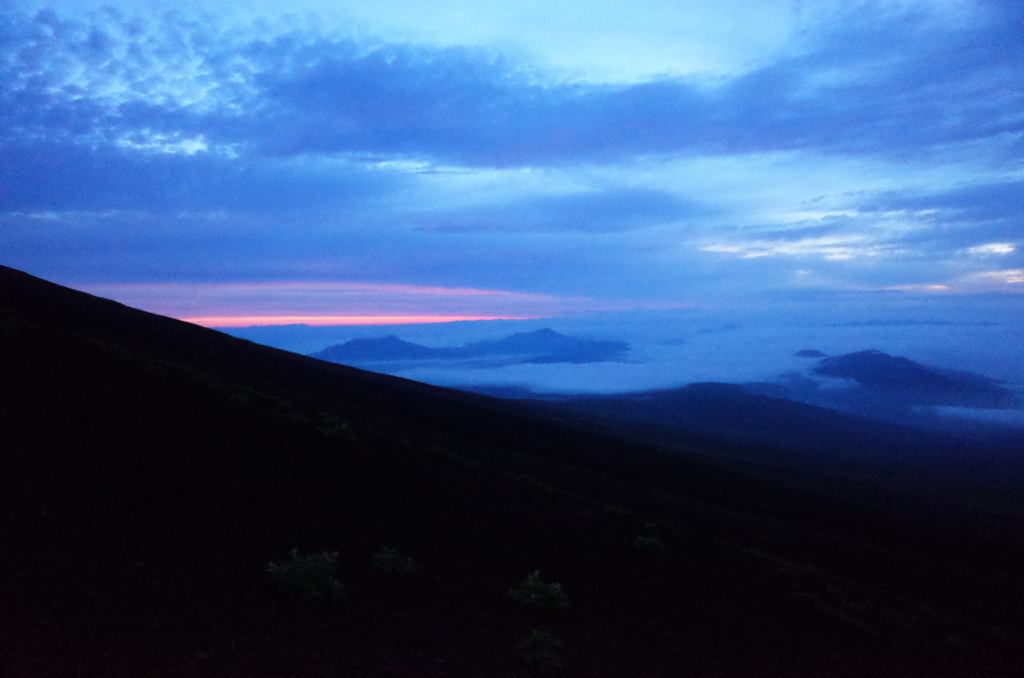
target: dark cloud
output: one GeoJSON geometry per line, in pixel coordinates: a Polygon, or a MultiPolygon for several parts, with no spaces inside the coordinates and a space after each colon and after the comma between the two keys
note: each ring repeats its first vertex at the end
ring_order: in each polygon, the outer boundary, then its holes
{"type": "Polygon", "coordinates": [[[392,188],[401,181],[393,176],[362,166],[346,164],[330,168],[252,158],[241,160],[208,153],[182,154],[137,151],[107,147],[89,148],[83,145],[42,142],[8,143],[2,147],[3,161],[0,165],[0,211],[124,210],[170,212],[186,210],[252,212],[306,211],[350,209],[392,188]]]}
{"type": "MultiPolygon", "coordinates": [[[[880,193],[857,204],[858,211],[866,217],[894,212],[907,213],[907,218],[928,226],[913,230],[901,236],[903,242],[921,247],[927,252],[945,253],[996,242],[1020,244],[1024,235],[1021,226],[1024,221],[1024,182],[1014,181],[960,186],[946,191],[930,193],[907,191],[892,191],[880,193]]],[[[1021,261],[1021,247],[1011,255],[1003,259],[1009,264],[1021,261]]]]}
{"type": "Polygon", "coordinates": [[[970,185],[934,193],[886,192],[859,206],[861,210],[874,212],[903,210],[926,211],[932,214],[941,213],[940,219],[945,222],[976,222],[993,221],[1014,223],[1019,227],[1024,219],[1024,181],[1014,181],[970,185]]]}
{"type": "Polygon", "coordinates": [[[534,197],[504,204],[493,205],[467,210],[452,210],[413,217],[411,222],[419,228],[435,231],[552,231],[610,232],[625,231],[674,221],[688,217],[707,213],[707,209],[695,204],[686,202],[667,192],[635,189],[611,189],[558,196],[534,197]]]}
{"type": "Polygon", "coordinates": [[[758,240],[773,242],[797,241],[805,239],[821,238],[832,235],[860,231],[862,227],[854,218],[847,216],[832,216],[818,220],[782,226],[762,225],[752,228],[736,230],[741,233],[745,230],[755,233],[758,240]]]}
{"type": "Polygon", "coordinates": [[[1018,49],[1024,12],[1005,8],[986,25],[954,30],[929,24],[928,17],[880,15],[862,8],[844,19],[841,29],[821,34],[798,55],[714,86],[670,78],[623,87],[534,83],[503,61],[474,51],[382,48],[354,58],[336,57],[337,45],[324,43],[305,47],[309,66],[298,70],[272,69],[262,79],[268,120],[295,121],[294,127],[278,136],[270,148],[280,153],[362,151],[425,155],[465,164],[504,165],[614,160],[641,154],[693,150],[705,152],[743,152],[806,148],[846,152],[912,152],[930,146],[1024,131],[1024,95],[1018,85],[1024,66],[1018,49]]]}
{"type": "MultiPolygon", "coordinates": [[[[798,149],[818,153],[920,156],[984,139],[989,153],[1022,154],[1024,51],[1020,50],[1024,9],[1015,3],[989,3],[986,21],[953,27],[923,15],[887,15],[868,1],[828,27],[810,31],[789,58],[717,83],[666,77],[628,86],[556,82],[486,50],[405,45],[369,45],[352,39],[284,29],[225,29],[212,20],[166,15],[145,20],[106,12],[87,22],[67,21],[52,13],[0,12],[0,258],[35,271],[144,278],[198,275],[217,280],[245,274],[433,282],[594,295],[674,298],[687,285],[789,285],[791,262],[785,257],[705,257],[676,237],[631,231],[692,219],[717,232],[758,241],[794,241],[865,232],[885,253],[901,250],[899,272],[878,273],[887,254],[827,265],[851,275],[933,280],[937,260],[978,244],[1019,241],[1024,189],[1018,182],[969,185],[939,194],[893,192],[848,198],[857,215],[784,225],[709,226],[710,207],[642,186],[629,167],[657,171],[657,158],[798,149]],[[583,172],[577,186],[598,175],[605,188],[558,195],[538,186],[544,172],[520,184],[507,172],[472,209],[439,204],[421,191],[431,184],[376,162],[420,159],[430,164],[506,168],[622,163],[619,186],[604,172],[583,172]],[[884,213],[903,210],[911,227],[884,234],[884,213]],[[639,156],[655,156],[654,163],[630,165],[639,156]]],[[[774,178],[739,176],[738,181],[776,183],[774,178]]],[[[746,215],[731,213],[720,217],[743,224],[746,215]]],[[[999,260],[1019,267],[1019,252],[999,260]]],[[[900,169],[893,169],[892,185],[901,185],[900,169]]]]}
{"type": "Polygon", "coordinates": [[[467,165],[504,166],[617,160],[643,154],[685,151],[742,152],[805,148],[837,152],[916,153],[937,145],[1024,132],[1023,53],[1024,8],[1013,2],[984,5],[987,21],[960,27],[938,25],[929,15],[887,14],[874,3],[861,3],[833,26],[808,35],[795,56],[738,77],[711,84],[668,78],[626,87],[547,82],[489,51],[393,45],[369,47],[353,41],[291,31],[256,39],[169,14],[153,24],[109,15],[95,25],[73,23],[46,12],[32,16],[9,12],[0,16],[0,47],[7,55],[0,73],[5,84],[0,101],[6,140],[41,137],[108,144],[132,133],[201,134],[211,143],[233,145],[239,152],[277,157],[322,154],[417,157],[467,165]],[[104,89],[113,83],[128,91],[120,99],[104,89]]]}
{"type": "MultiPolygon", "coordinates": [[[[461,49],[435,50],[405,46],[380,48],[363,55],[353,55],[350,44],[320,43],[307,47],[310,66],[292,70],[268,70],[256,79],[261,88],[260,111],[262,149],[271,154],[360,152],[393,155],[430,156],[445,161],[492,164],[516,163],[537,153],[527,150],[550,133],[549,127],[558,120],[560,100],[569,94],[564,87],[545,88],[529,84],[507,63],[478,52],[461,49]]],[[[292,55],[274,54],[275,62],[292,55]]],[[[275,50],[290,49],[287,44],[273,46],[275,50]]]]}
{"type": "Polygon", "coordinates": [[[470,164],[521,164],[616,159],[638,154],[687,150],[737,152],[801,148],[864,152],[889,152],[1024,131],[1024,96],[1019,85],[1024,66],[1019,48],[1024,9],[1000,8],[984,25],[957,29],[935,26],[924,16],[885,16],[867,4],[809,43],[802,54],[711,87],[672,78],[620,88],[532,83],[501,60],[486,61],[480,54],[462,51],[380,50],[352,61],[321,59],[307,70],[288,73],[266,92],[292,120],[316,113],[316,121],[335,120],[320,142],[333,151],[348,147],[426,154],[470,164]]]}

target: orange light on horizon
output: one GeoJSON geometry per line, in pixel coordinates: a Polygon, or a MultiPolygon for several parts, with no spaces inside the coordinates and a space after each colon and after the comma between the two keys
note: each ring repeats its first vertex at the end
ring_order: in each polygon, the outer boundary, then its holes
{"type": "Polygon", "coordinates": [[[536,315],[526,316],[426,315],[396,315],[392,316],[227,316],[178,318],[181,320],[206,327],[238,327],[303,324],[317,326],[340,326],[422,324],[485,320],[524,320],[545,317],[536,315]]]}

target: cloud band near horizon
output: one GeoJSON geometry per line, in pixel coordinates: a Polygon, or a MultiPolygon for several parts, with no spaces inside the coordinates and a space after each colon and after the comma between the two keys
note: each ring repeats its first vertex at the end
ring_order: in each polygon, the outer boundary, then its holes
{"type": "Polygon", "coordinates": [[[580,314],[597,311],[627,310],[636,307],[630,303],[495,290],[383,284],[310,281],[262,282],[252,283],[185,283],[95,284],[77,286],[80,290],[153,312],[210,327],[235,327],[292,324],[323,325],[386,325],[440,323],[472,320],[527,319],[580,314]]]}

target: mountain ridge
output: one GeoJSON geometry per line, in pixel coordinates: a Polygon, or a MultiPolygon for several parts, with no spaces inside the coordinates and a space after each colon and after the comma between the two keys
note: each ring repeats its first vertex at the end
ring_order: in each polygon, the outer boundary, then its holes
{"type": "Polygon", "coordinates": [[[539,628],[564,642],[565,677],[674,676],[681,672],[740,678],[764,672],[793,675],[1004,676],[1018,666],[1024,549],[1012,503],[990,507],[969,487],[936,483],[888,489],[870,465],[857,474],[824,466],[807,470],[768,444],[744,448],[715,436],[645,440],[598,417],[435,387],[272,349],[76,292],[0,266],[0,533],[6,553],[0,560],[0,670],[9,676],[224,676],[509,677],[535,673],[515,647],[539,628]],[[260,585],[268,561],[282,562],[296,547],[301,554],[335,552],[347,596],[337,607],[315,607],[277,597],[260,585]],[[544,580],[560,583],[572,606],[566,617],[545,617],[511,604],[506,593],[538,568],[544,580]],[[374,568],[373,555],[386,545],[415,559],[420,573],[400,583],[374,568]],[[638,548],[656,537],[665,557],[638,548]]]}
{"type": "Polygon", "coordinates": [[[881,351],[870,349],[863,351],[823,359],[813,370],[814,374],[836,378],[853,379],[863,386],[880,391],[896,393],[911,397],[919,404],[956,405],[981,408],[1003,409],[1020,408],[1021,399],[1014,393],[998,386],[996,381],[968,372],[930,368],[905,358],[890,355],[881,351]]]}
{"type": "Polygon", "coordinates": [[[459,347],[432,348],[404,341],[393,335],[381,338],[356,339],[309,354],[313,357],[331,362],[360,364],[367,363],[420,360],[447,361],[465,361],[477,359],[496,359],[506,364],[546,364],[562,362],[578,364],[622,360],[630,348],[627,342],[583,339],[563,335],[549,328],[543,328],[535,331],[518,333],[499,339],[469,343],[459,347]]]}

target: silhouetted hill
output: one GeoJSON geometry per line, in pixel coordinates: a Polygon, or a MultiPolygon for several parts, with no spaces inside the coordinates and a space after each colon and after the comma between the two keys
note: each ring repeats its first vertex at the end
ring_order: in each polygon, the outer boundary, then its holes
{"type": "Polygon", "coordinates": [[[807,373],[795,372],[783,375],[776,381],[743,384],[748,393],[770,396],[834,409],[880,421],[953,432],[976,437],[1021,438],[1020,428],[954,416],[943,416],[934,410],[934,406],[988,410],[1020,410],[1024,405],[1020,395],[999,385],[996,381],[974,373],[921,365],[905,358],[892,356],[876,350],[868,350],[824,359],[807,373]],[[846,383],[836,384],[828,379],[845,379],[846,383]]]}
{"type": "MultiPolygon", "coordinates": [[[[70,290],[0,266],[0,674],[7,676],[527,676],[539,673],[521,658],[516,644],[542,629],[563,642],[564,676],[1009,676],[1020,667],[1023,550],[1019,464],[1004,458],[1002,484],[981,490],[940,466],[904,485],[885,464],[808,466],[805,451],[616,421],[559,403],[519,403],[420,384],[283,352],[70,290]],[[337,577],[347,589],[339,606],[317,606],[279,597],[262,585],[268,561],[285,562],[296,547],[301,555],[336,551],[337,577]],[[560,582],[572,606],[565,616],[548,616],[514,605],[506,593],[538,568],[544,581],[560,582]],[[386,545],[415,560],[418,572],[406,580],[387,575],[372,557],[386,545]]],[[[714,386],[704,388],[704,419],[728,419],[721,406],[766,424],[786,413],[714,386]]]]}
{"type": "Polygon", "coordinates": [[[309,354],[314,358],[343,364],[349,362],[369,362],[403,360],[421,360],[438,358],[438,350],[404,341],[393,335],[382,338],[372,339],[357,339],[329,347],[319,352],[309,354]]]}
{"type": "Polygon", "coordinates": [[[320,359],[343,364],[365,364],[408,360],[461,361],[488,358],[487,366],[494,366],[495,362],[503,364],[544,363],[583,363],[621,360],[630,349],[627,342],[592,340],[566,336],[547,328],[530,332],[518,333],[502,339],[472,343],[459,347],[431,348],[403,341],[394,335],[378,339],[358,339],[330,347],[309,355],[320,359]]]}
{"type": "Polygon", "coordinates": [[[547,328],[530,332],[518,333],[499,340],[474,343],[452,350],[451,355],[461,357],[475,357],[509,355],[526,355],[524,362],[537,363],[553,363],[558,362],[577,363],[600,362],[621,360],[629,350],[629,344],[625,342],[582,339],[563,335],[547,328]]]}
{"type": "MultiPolygon", "coordinates": [[[[631,431],[632,436],[656,440],[727,440],[737,444],[728,453],[733,456],[776,464],[784,461],[787,471],[798,467],[837,472],[884,473],[891,482],[908,486],[939,482],[964,488],[969,485],[995,499],[994,487],[1004,483],[1007,471],[1024,472],[1024,446],[1019,435],[1007,436],[982,428],[976,436],[948,434],[864,417],[765,393],[750,392],[749,385],[718,383],[697,383],[678,388],[603,396],[543,396],[547,402],[539,406],[554,409],[562,408],[599,417],[607,425],[617,422],[631,431]]],[[[1003,499],[1015,504],[1015,489],[1003,499]]]]}
{"type": "Polygon", "coordinates": [[[870,389],[896,394],[917,404],[986,408],[1007,408],[1020,407],[1019,396],[998,386],[994,381],[975,374],[948,370],[940,371],[919,364],[902,357],[894,357],[875,349],[824,359],[813,372],[823,376],[851,379],[870,389]]]}

